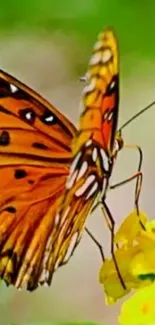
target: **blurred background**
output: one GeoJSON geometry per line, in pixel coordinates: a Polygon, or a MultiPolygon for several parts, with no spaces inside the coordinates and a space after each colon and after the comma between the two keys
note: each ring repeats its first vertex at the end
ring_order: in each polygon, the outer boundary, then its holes
{"type": "MultiPolygon", "coordinates": [[[[121,82],[119,126],[135,113],[155,99],[155,30],[154,19],[155,5],[154,1],[92,0],[72,0],[58,1],[49,0],[17,1],[8,0],[1,3],[0,14],[0,64],[1,68],[12,74],[36,90],[49,100],[67,116],[73,122],[77,125],[79,114],[79,103],[83,84],[78,80],[85,72],[92,47],[98,33],[105,27],[110,26],[114,28],[119,40],[120,54],[120,78],[121,82]]],[[[111,307],[106,306],[102,289],[98,281],[98,275],[101,264],[100,256],[94,244],[85,234],[73,257],[67,266],[60,268],[54,278],[53,285],[49,288],[40,288],[32,293],[21,291],[1,285],[0,290],[0,325],[11,323],[24,325],[45,324],[57,322],[86,321],[94,321],[111,325],[116,323],[122,301],[111,307]]],[[[155,106],[151,110],[136,120],[124,130],[123,135],[126,143],[137,143],[142,147],[144,156],[143,167],[144,179],[141,197],[141,209],[148,213],[151,218],[155,216],[155,117],[155,106]]],[[[134,183],[109,192],[107,201],[118,226],[121,221],[133,208],[134,183]]],[[[120,154],[116,164],[111,182],[113,184],[131,175],[136,172],[138,161],[138,155],[135,151],[124,149],[120,154]]],[[[104,246],[106,252],[108,253],[109,234],[99,207],[88,219],[88,227],[104,246]]]]}

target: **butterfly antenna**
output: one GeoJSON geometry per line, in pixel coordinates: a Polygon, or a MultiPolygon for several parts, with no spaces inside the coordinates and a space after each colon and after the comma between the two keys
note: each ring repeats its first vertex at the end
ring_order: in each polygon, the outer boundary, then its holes
{"type": "Polygon", "coordinates": [[[120,127],[118,131],[120,131],[121,133],[122,129],[123,129],[134,120],[150,108],[155,104],[155,101],[151,103],[147,106],[141,110],[133,116],[120,127]]]}

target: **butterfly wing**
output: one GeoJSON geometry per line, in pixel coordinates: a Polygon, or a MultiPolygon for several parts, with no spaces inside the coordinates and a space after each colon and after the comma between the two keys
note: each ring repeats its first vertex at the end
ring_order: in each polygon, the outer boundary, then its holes
{"type": "Polygon", "coordinates": [[[68,173],[72,155],[71,150],[71,143],[76,131],[75,127],[58,111],[44,99],[32,90],[14,78],[3,71],[0,71],[0,277],[4,279],[8,284],[13,284],[17,287],[25,286],[30,290],[34,289],[38,284],[40,271],[44,262],[43,258],[45,254],[47,246],[54,237],[57,221],[57,210],[60,203],[60,197],[63,191],[68,173]]]}
{"type": "Polygon", "coordinates": [[[75,150],[86,141],[86,138],[89,139],[93,127],[93,137],[94,141],[98,142],[102,148],[106,151],[109,156],[112,154],[116,130],[118,121],[119,87],[118,57],[118,45],[116,37],[114,33],[111,29],[107,29],[100,34],[96,43],[94,46],[92,57],[90,58],[88,70],[85,77],[87,84],[84,90],[83,103],[84,109],[80,121],[80,130],[78,140],[78,145],[75,146],[75,150]],[[80,131],[85,130],[85,133],[80,131]]]}
{"type": "Polygon", "coordinates": [[[107,186],[111,171],[110,155],[112,151],[115,131],[117,125],[118,105],[118,65],[117,42],[113,32],[109,29],[100,34],[97,42],[94,47],[93,53],[89,63],[88,71],[86,75],[87,84],[84,89],[83,96],[83,101],[84,109],[80,118],[80,125],[79,130],[73,141],[73,154],[74,158],[70,170],[70,174],[66,186],[59,214],[60,222],[56,232],[55,241],[53,245],[52,254],[49,253],[49,257],[47,263],[47,268],[49,272],[48,284],[51,282],[53,271],[68,261],[80,240],[86,219],[92,207],[94,202],[98,195],[106,193],[107,186]]]}

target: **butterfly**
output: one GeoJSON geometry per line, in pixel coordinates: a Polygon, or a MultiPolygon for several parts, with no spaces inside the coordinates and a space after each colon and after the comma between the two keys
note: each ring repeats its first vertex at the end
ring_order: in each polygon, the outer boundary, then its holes
{"type": "Polygon", "coordinates": [[[78,130],[67,118],[37,93],[4,71],[0,70],[0,277],[5,280],[7,285],[12,284],[17,288],[25,287],[30,291],[36,289],[39,285],[46,284],[50,285],[53,275],[57,268],[66,263],[72,255],[81,238],[85,225],[86,219],[92,208],[95,201],[100,197],[105,209],[109,209],[104,203],[114,162],[118,152],[123,147],[123,141],[120,132],[116,132],[118,119],[119,89],[118,53],[116,37],[111,29],[107,29],[99,35],[91,56],[86,77],[86,83],[83,93],[83,109],[80,119],[80,125],[78,130]]]}

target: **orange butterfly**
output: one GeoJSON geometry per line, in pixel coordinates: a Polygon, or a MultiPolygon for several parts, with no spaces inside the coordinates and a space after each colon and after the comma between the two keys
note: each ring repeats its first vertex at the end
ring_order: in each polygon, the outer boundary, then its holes
{"type": "MultiPolygon", "coordinates": [[[[0,277],[4,279],[7,284],[12,284],[17,288],[25,286],[29,290],[33,290],[40,284],[46,283],[50,284],[53,274],[57,267],[67,262],[80,240],[87,216],[91,210],[94,202],[100,196],[105,209],[109,212],[105,202],[106,191],[109,185],[109,180],[117,153],[124,143],[120,135],[116,132],[118,116],[119,81],[118,68],[118,54],[116,38],[111,30],[105,30],[99,37],[95,45],[86,76],[87,84],[84,89],[83,99],[84,109],[81,116],[79,131],[58,111],[43,98],[26,86],[5,72],[0,71],[0,277]]],[[[113,227],[113,219],[111,221],[113,227]]]]}

